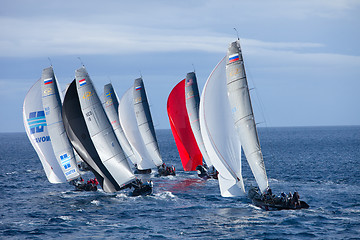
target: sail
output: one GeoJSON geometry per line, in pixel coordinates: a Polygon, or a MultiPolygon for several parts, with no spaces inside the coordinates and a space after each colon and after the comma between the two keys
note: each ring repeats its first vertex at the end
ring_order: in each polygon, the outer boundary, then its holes
{"type": "Polygon", "coordinates": [[[202,156],[197,144],[193,133],[190,125],[189,118],[186,108],[185,99],[185,79],[177,84],[173,89],[169,95],[167,102],[167,111],[170,123],[171,128],[184,170],[185,171],[195,171],[197,166],[202,164],[202,156]]]}
{"type": "Polygon", "coordinates": [[[31,88],[27,94],[24,100],[23,109],[23,120],[26,132],[29,139],[36,152],[39,157],[46,175],[50,183],[62,183],[66,182],[65,176],[57,160],[51,145],[51,140],[48,132],[45,114],[43,107],[42,100],[42,94],[41,85],[43,81],[40,78],[31,88]]]}
{"type": "Polygon", "coordinates": [[[122,187],[136,179],[131,170],[128,162],[114,133],[114,132],[108,119],[90,78],[84,66],[75,72],[76,84],[81,108],[85,121],[87,127],[92,140],[102,162],[117,182],[122,187]]]}
{"type": "Polygon", "coordinates": [[[199,117],[199,110],[200,98],[198,86],[196,76],[194,72],[191,72],[186,75],[185,84],[186,108],[192,131],[197,143],[197,144],[208,167],[212,166],[211,161],[206,151],[203,140],[201,135],[199,117]]]}
{"type": "Polygon", "coordinates": [[[74,148],[81,158],[87,163],[97,179],[100,185],[105,192],[114,192],[120,190],[120,187],[110,173],[106,168],[102,162],[99,156],[91,139],[90,135],[86,126],[85,120],[81,110],[79,99],[76,87],[76,81],[74,80],[69,86],[66,92],[64,99],[62,111],[62,115],[65,128],[66,132],[74,148]]]}
{"type": "Polygon", "coordinates": [[[134,152],[135,156],[137,160],[137,168],[141,170],[149,169],[151,168],[155,168],[156,166],[152,159],[144,142],[138,126],[135,114],[133,100],[134,102],[133,93],[133,87],[130,87],[125,93],[122,97],[119,103],[119,117],[121,125],[123,128],[125,135],[129,142],[134,152]]]}
{"type": "Polygon", "coordinates": [[[235,127],[232,118],[228,99],[226,86],[225,59],[223,59],[215,68],[209,77],[205,85],[201,96],[200,105],[200,114],[199,114],[201,133],[204,141],[204,145],[212,163],[219,173],[219,183],[221,194],[224,197],[240,196],[245,194],[244,186],[241,171],[241,146],[240,141],[236,133],[235,127]]]}
{"type": "Polygon", "coordinates": [[[227,90],[231,107],[232,115],[238,133],[240,138],[243,150],[255,178],[261,191],[264,192],[268,186],[268,182],[263,157],[261,150],[256,127],[250,97],[245,71],[240,45],[241,44],[238,41],[231,43],[227,53],[226,62],[227,90]]]}
{"type": "Polygon", "coordinates": [[[140,133],[151,157],[156,166],[161,166],[163,162],[160,153],[157,141],[150,110],[146,94],[145,87],[141,78],[139,78],[134,81],[133,95],[134,99],[133,101],[136,118],[140,133]]]}
{"type": "Polygon", "coordinates": [[[61,101],[58,87],[52,66],[43,70],[41,80],[42,101],[43,109],[44,109],[48,132],[51,139],[52,148],[59,164],[65,176],[68,181],[78,178],[80,176],[79,172],[74,155],[73,149],[66,134],[64,126],[62,119],[62,105],[61,101]]]}
{"type": "Polygon", "coordinates": [[[126,137],[122,127],[120,123],[118,111],[119,105],[119,101],[111,83],[110,84],[106,84],[104,87],[104,101],[105,99],[104,108],[107,116],[112,126],[116,136],[127,158],[129,158],[132,163],[136,164],[137,161],[132,149],[126,137]]]}

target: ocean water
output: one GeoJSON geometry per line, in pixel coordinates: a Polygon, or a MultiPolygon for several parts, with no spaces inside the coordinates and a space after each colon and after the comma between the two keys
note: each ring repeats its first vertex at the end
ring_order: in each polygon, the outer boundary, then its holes
{"type": "MultiPolygon", "coordinates": [[[[233,198],[221,198],[216,179],[205,181],[198,178],[194,172],[184,172],[170,130],[158,130],[157,134],[161,153],[166,163],[175,165],[178,176],[164,177],[146,176],[154,181],[154,192],[151,196],[129,197],[126,191],[111,194],[105,193],[101,190],[94,192],[77,192],[68,184],[52,184],[48,182],[40,162],[25,133],[0,133],[0,140],[0,239],[360,239],[360,126],[353,127],[310,127],[288,128],[259,128],[259,134],[270,184],[274,193],[299,191],[301,199],[310,205],[309,209],[293,211],[265,211],[254,206],[247,197],[233,198]]],[[[243,174],[246,187],[256,184],[244,157],[243,160],[243,174]]]]}

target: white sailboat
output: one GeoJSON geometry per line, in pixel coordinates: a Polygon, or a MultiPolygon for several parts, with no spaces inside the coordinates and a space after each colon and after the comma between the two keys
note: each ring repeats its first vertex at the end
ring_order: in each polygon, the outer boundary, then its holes
{"type": "Polygon", "coordinates": [[[242,56],[239,42],[237,41],[230,44],[227,55],[215,68],[208,79],[203,91],[200,108],[200,118],[201,132],[204,138],[205,146],[215,167],[219,172],[219,183],[221,191],[221,195],[225,197],[237,196],[245,194],[245,190],[241,172],[241,146],[244,151],[245,155],[261,191],[264,192],[268,187],[268,182],[264,162],[261,151],[252,109],[242,56]]]}
{"type": "Polygon", "coordinates": [[[137,159],[136,165],[139,170],[144,170],[158,167],[162,165],[162,161],[157,142],[149,108],[143,83],[141,79],[136,79],[133,86],[129,88],[121,98],[119,106],[119,119],[128,140],[134,152],[137,159]]]}
{"type": "Polygon", "coordinates": [[[104,85],[104,96],[103,94],[104,102],[104,108],[107,116],[112,126],[116,136],[126,156],[131,162],[131,163],[136,165],[137,161],[132,148],[128,140],[125,135],[124,131],[120,123],[118,110],[119,108],[119,101],[116,93],[111,83],[104,85]]]}
{"type": "Polygon", "coordinates": [[[207,167],[211,167],[212,165],[211,161],[207,153],[201,133],[200,128],[199,114],[200,96],[196,77],[195,72],[187,73],[185,80],[185,97],[186,109],[192,131],[196,140],[198,146],[202,154],[204,162],[206,163],[207,167]]]}
{"type": "Polygon", "coordinates": [[[75,72],[76,84],[78,94],[82,113],[92,141],[99,156],[103,164],[113,177],[119,186],[122,187],[134,181],[136,178],[131,171],[129,164],[117,139],[108,119],[90,78],[84,66],[75,72]]]}
{"type": "Polygon", "coordinates": [[[241,145],[240,140],[236,132],[235,126],[232,119],[229,101],[227,96],[225,67],[226,65],[225,59],[222,59],[212,72],[209,77],[204,87],[201,97],[199,115],[201,132],[206,150],[212,163],[219,173],[218,177],[221,194],[224,197],[245,196],[245,191],[241,171],[241,145]]]}
{"type": "Polygon", "coordinates": [[[264,161],[260,145],[255,122],[246,75],[245,70],[244,63],[240,46],[240,42],[236,41],[231,43],[227,53],[226,62],[227,91],[231,110],[233,119],[244,153],[261,192],[264,192],[269,186],[264,161]]]}
{"type": "Polygon", "coordinates": [[[52,66],[43,70],[41,78],[31,88],[25,98],[23,109],[23,117],[26,132],[30,140],[40,159],[49,182],[54,183],[61,183],[75,179],[80,176],[75,159],[73,150],[65,131],[62,119],[62,107],[61,100],[57,83],[52,66]]]}

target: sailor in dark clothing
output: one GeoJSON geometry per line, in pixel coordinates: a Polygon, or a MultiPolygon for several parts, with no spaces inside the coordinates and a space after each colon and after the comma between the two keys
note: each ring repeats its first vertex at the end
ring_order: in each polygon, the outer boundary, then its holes
{"type": "Polygon", "coordinates": [[[203,167],[205,166],[200,165],[196,167],[197,173],[199,177],[205,179],[205,180],[209,178],[210,178],[210,177],[207,170],[203,167]]]}

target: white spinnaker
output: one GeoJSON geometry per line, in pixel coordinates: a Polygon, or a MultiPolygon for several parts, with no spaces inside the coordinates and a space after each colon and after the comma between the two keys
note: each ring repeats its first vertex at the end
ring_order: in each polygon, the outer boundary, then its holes
{"type": "Polygon", "coordinates": [[[122,187],[124,185],[129,183],[135,179],[135,177],[131,170],[128,162],[124,154],[112,128],[97,94],[90,78],[84,67],[77,70],[75,74],[76,78],[76,83],[81,107],[89,133],[102,162],[118,184],[122,187]]]}
{"type": "Polygon", "coordinates": [[[137,159],[137,168],[141,170],[149,169],[151,168],[155,168],[156,166],[148,152],[142,137],[140,133],[135,114],[134,110],[133,97],[133,87],[130,87],[125,93],[122,97],[119,103],[119,115],[120,123],[123,128],[125,135],[129,142],[132,148],[137,159]]]}
{"type": "Polygon", "coordinates": [[[27,94],[24,100],[23,109],[23,119],[26,132],[29,139],[31,143],[39,157],[47,177],[50,183],[62,183],[66,182],[65,176],[61,169],[61,168],[55,157],[51,143],[51,140],[49,135],[47,129],[45,114],[43,108],[42,102],[41,79],[39,79],[31,88],[27,94]]]}
{"type": "Polygon", "coordinates": [[[241,171],[241,144],[236,132],[236,130],[232,119],[230,107],[227,95],[226,84],[225,59],[223,59],[213,70],[206,83],[201,96],[200,105],[200,123],[201,133],[203,137],[205,147],[212,163],[219,173],[219,183],[221,194],[224,197],[244,196],[245,192],[241,171]]]}

